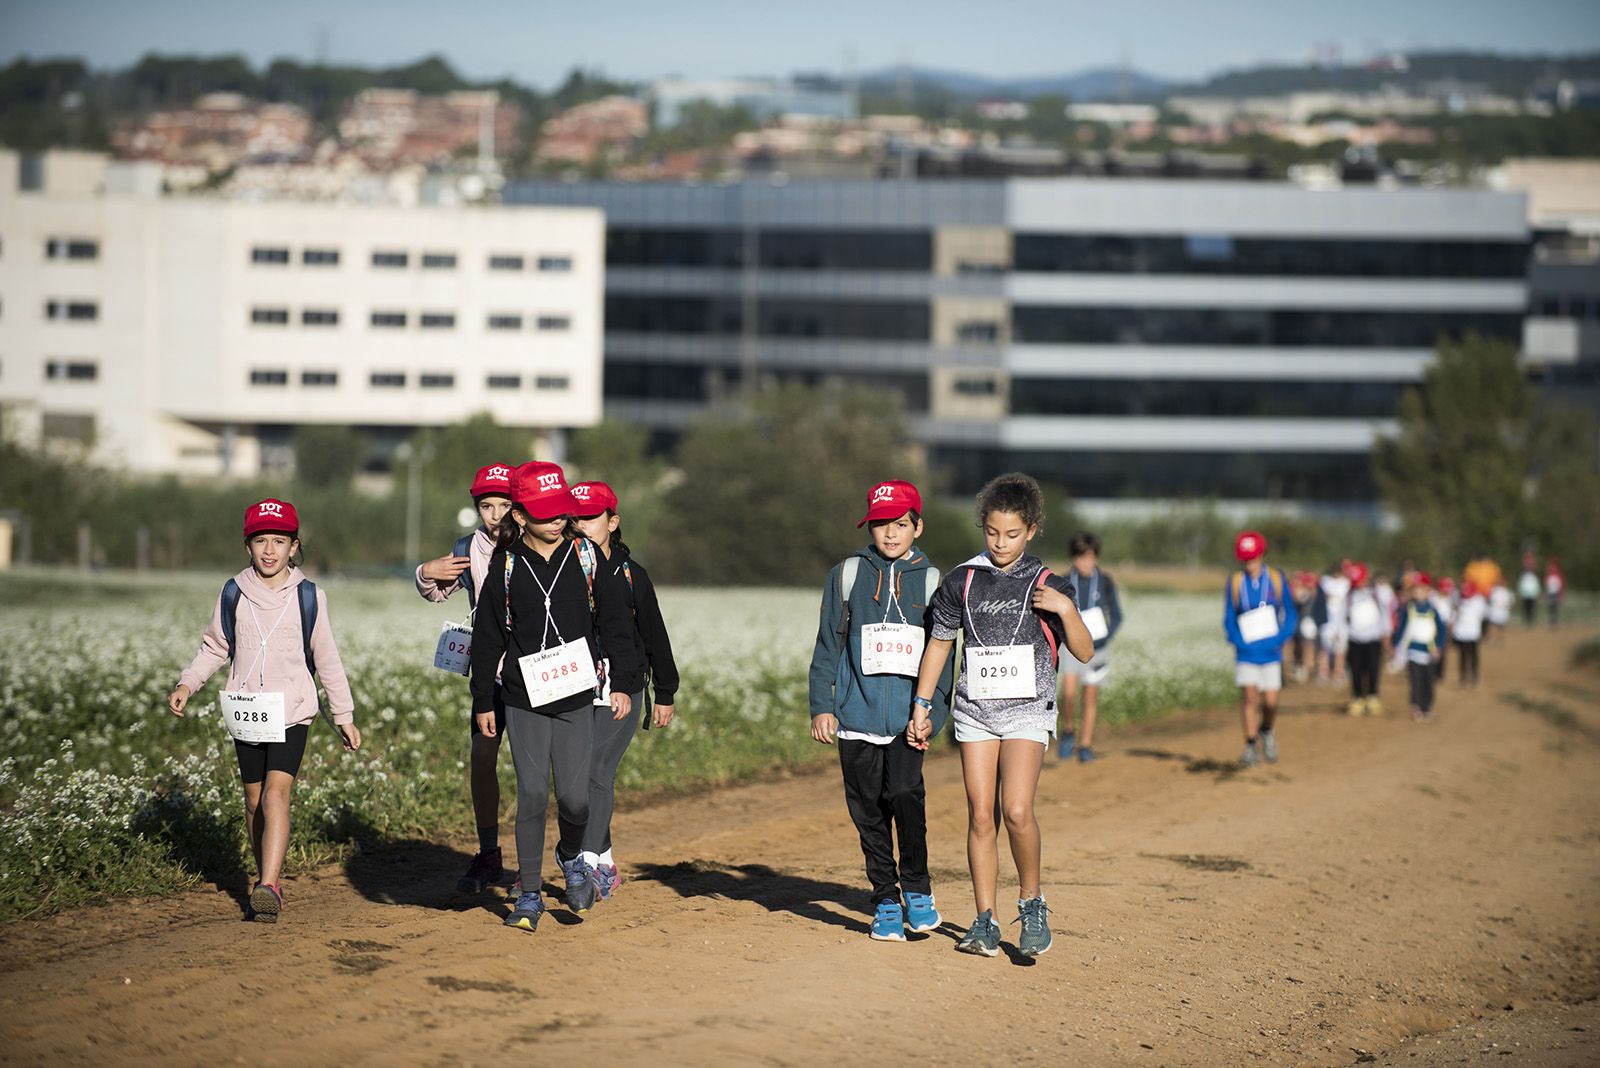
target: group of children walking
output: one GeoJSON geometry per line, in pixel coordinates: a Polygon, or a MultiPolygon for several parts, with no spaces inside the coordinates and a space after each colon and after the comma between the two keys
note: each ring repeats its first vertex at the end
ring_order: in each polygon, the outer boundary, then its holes
{"type": "MultiPolygon", "coordinates": [[[[469,488],[481,523],[447,555],[418,566],[415,585],[424,598],[439,603],[461,590],[468,600],[471,625],[446,624],[434,664],[470,676],[470,783],[480,845],[457,889],[478,894],[508,881],[499,840],[500,795],[496,770],[501,739],[508,737],[517,778],[516,844],[520,867],[511,887],[515,899],[505,924],[532,932],[544,911],[539,869],[553,779],[560,838],[553,851],[569,909],[582,914],[622,885],[610,840],[616,772],[639,724],[665,726],[674,718],[678,676],[653,584],[623,542],[617,496],[603,481],[569,485],[560,466],[532,461],[518,467],[491,463],[478,471],[469,488]],[[647,679],[655,686],[653,710],[647,700],[647,679]]],[[[360,747],[353,702],[327,619],[326,597],[300,571],[299,517],[290,503],[269,499],[248,508],[243,531],[250,564],[224,586],[197,654],[168,700],[172,713],[182,716],[190,698],[225,661],[233,661],[221,702],[225,726],[235,741],[256,872],[249,898],[250,918],[273,923],[284,908],[279,880],[289,839],[291,791],[303,757],[309,725],[319,711],[316,679],[327,693],[331,720],[348,750],[360,747]]]]}

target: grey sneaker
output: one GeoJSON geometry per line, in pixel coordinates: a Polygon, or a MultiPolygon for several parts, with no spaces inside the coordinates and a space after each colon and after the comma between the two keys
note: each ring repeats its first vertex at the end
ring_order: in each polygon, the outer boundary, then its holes
{"type": "Polygon", "coordinates": [[[1265,761],[1270,764],[1277,763],[1279,754],[1274,731],[1270,730],[1263,730],[1260,734],[1260,739],[1262,754],[1265,761]]]}
{"type": "Polygon", "coordinates": [[[526,892],[520,894],[511,912],[504,921],[504,925],[532,932],[536,931],[538,922],[544,911],[544,906],[538,893],[526,892]]]}
{"type": "Polygon", "coordinates": [[[1042,955],[1050,949],[1052,944],[1052,936],[1047,924],[1048,908],[1042,895],[1031,899],[1019,900],[1019,916],[1017,922],[1021,924],[1022,931],[1019,943],[1019,950],[1023,956],[1034,957],[1042,955]]]}
{"type": "Polygon", "coordinates": [[[998,955],[1000,943],[1000,929],[990,910],[985,910],[977,915],[972,925],[957,943],[955,947],[958,951],[992,957],[998,955]]]}
{"type": "Polygon", "coordinates": [[[1240,768],[1246,768],[1251,767],[1257,764],[1259,759],[1258,754],[1258,747],[1256,742],[1248,742],[1238,762],[1240,768]]]}
{"type": "Polygon", "coordinates": [[[579,914],[589,911],[595,903],[600,887],[599,881],[593,868],[580,857],[569,860],[561,857],[558,849],[555,854],[565,880],[565,901],[572,911],[579,914]]]}

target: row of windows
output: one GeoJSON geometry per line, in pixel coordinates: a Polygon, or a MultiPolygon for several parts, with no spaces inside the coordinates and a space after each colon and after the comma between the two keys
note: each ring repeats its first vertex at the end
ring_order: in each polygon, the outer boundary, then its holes
{"type": "Polygon", "coordinates": [[[52,321],[69,321],[88,322],[98,320],[98,304],[93,301],[77,301],[53,299],[47,301],[45,307],[45,318],[52,321]]]}
{"type": "MultiPolygon", "coordinates": [[[[608,358],[605,363],[604,395],[611,399],[708,402],[738,387],[743,379],[739,369],[701,364],[663,364],[634,360],[608,358]]],[[[926,371],[839,374],[832,372],[784,369],[762,370],[762,380],[777,383],[801,383],[812,386],[837,378],[855,387],[897,396],[906,411],[920,413],[928,411],[930,390],[926,371]]]]}
{"type": "MultiPolygon", "coordinates": [[[[250,322],[255,325],[272,326],[287,326],[291,319],[290,309],[282,307],[256,307],[251,309],[250,322]]],[[[331,327],[340,324],[340,312],[335,309],[304,308],[300,313],[300,325],[331,327]]],[[[408,327],[411,317],[406,311],[373,311],[369,317],[370,327],[395,329],[408,327]]],[[[422,312],[415,318],[422,329],[455,329],[458,317],[452,312],[422,312]]],[[[487,317],[487,328],[496,331],[517,331],[523,329],[524,317],[519,313],[495,313],[487,317]]],[[[571,328],[570,316],[557,314],[543,314],[532,317],[534,328],[542,332],[562,332],[571,328]]]]}
{"type": "Polygon", "coordinates": [[[1600,297],[1589,297],[1579,294],[1547,295],[1537,297],[1530,301],[1530,314],[1543,317],[1553,317],[1577,319],[1600,319],[1600,297]]]}
{"type": "MultiPolygon", "coordinates": [[[[287,387],[290,377],[289,371],[282,369],[253,369],[250,374],[251,386],[287,387]]],[[[340,373],[333,370],[307,370],[299,373],[299,384],[304,387],[337,387],[340,373]]],[[[405,388],[410,378],[406,372],[372,372],[368,378],[369,387],[380,389],[405,388]]],[[[417,376],[417,384],[424,389],[454,389],[457,377],[452,373],[422,373],[417,376]]],[[[529,376],[535,389],[543,391],[562,391],[570,388],[570,376],[550,374],[529,376]]],[[[523,388],[524,376],[520,374],[489,374],[485,379],[486,388],[497,390],[514,390],[523,388]]]]}
{"type": "Polygon", "coordinates": [[[768,270],[856,270],[929,272],[933,266],[933,234],[926,230],[760,230],[748,236],[740,229],[675,228],[619,228],[608,229],[606,256],[610,266],[663,266],[737,268],[745,265],[747,246],[753,245],[756,265],[768,270]]]}
{"type": "MultiPolygon", "coordinates": [[[[849,338],[865,340],[929,340],[931,315],[927,302],[769,300],[760,302],[757,309],[757,330],[763,336],[805,338],[849,338]]],[[[738,335],[742,327],[742,308],[739,299],[612,296],[606,299],[606,330],[615,332],[738,335]]]]}
{"type": "Polygon", "coordinates": [[[1022,415],[1281,417],[1393,418],[1402,393],[1411,386],[1395,382],[1363,382],[1166,379],[1077,379],[1018,377],[1011,381],[1010,411],[1022,415]]]}
{"type": "Polygon", "coordinates": [[[1433,346],[1440,336],[1472,333],[1514,341],[1520,337],[1522,317],[1515,313],[1349,311],[1034,306],[1020,305],[1013,308],[1013,341],[1020,343],[1172,344],[1304,347],[1308,346],[1424,348],[1433,346]]]}
{"type": "Polygon", "coordinates": [[[1020,272],[1057,272],[1230,275],[1274,277],[1498,278],[1519,279],[1526,277],[1529,248],[1526,242],[1237,238],[1227,235],[1132,236],[1115,234],[1052,234],[1016,233],[1013,242],[1013,270],[1020,272]]]}
{"type": "Polygon", "coordinates": [[[45,245],[46,260],[92,261],[98,259],[99,245],[98,241],[91,239],[65,238],[48,238],[45,245]]]}
{"type": "MultiPolygon", "coordinates": [[[[260,266],[287,266],[292,260],[291,250],[286,246],[254,246],[251,251],[251,263],[260,266]]],[[[373,268],[405,269],[411,264],[411,253],[405,250],[374,250],[369,261],[373,268]]],[[[340,265],[342,255],[338,249],[308,247],[301,250],[300,261],[302,265],[332,267],[340,265]]],[[[451,252],[421,252],[418,257],[421,268],[431,270],[455,270],[458,265],[458,254],[451,252]]],[[[525,270],[527,258],[521,254],[490,254],[487,261],[489,270],[516,272],[525,270]]],[[[571,272],[574,259],[569,255],[550,254],[537,256],[534,260],[536,270],[543,272],[571,272]]]]}

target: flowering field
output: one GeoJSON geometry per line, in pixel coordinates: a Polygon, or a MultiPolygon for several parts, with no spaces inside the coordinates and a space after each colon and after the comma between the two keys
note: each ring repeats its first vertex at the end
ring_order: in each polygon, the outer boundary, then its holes
{"type": "MultiPolygon", "coordinates": [[[[194,651],[222,577],[84,578],[37,574],[0,576],[0,882],[0,922],[122,894],[164,893],[211,879],[238,879],[245,855],[235,759],[215,709],[222,672],[193,699],[189,718],[176,719],[164,709],[165,696],[194,651]]],[[[364,749],[342,755],[325,723],[314,727],[296,792],[289,870],[300,870],[379,842],[462,834],[470,828],[465,774],[467,705],[464,680],[431,668],[431,653],[440,622],[466,608],[459,597],[441,608],[419,600],[408,583],[331,581],[329,613],[355,696],[364,749]]],[[[681,791],[830,758],[807,734],[805,673],[815,634],[818,593],[808,590],[668,590],[661,597],[683,674],[678,720],[670,729],[641,734],[622,765],[618,785],[629,791],[681,791]]],[[[1102,699],[1102,720],[1113,724],[1231,700],[1231,677],[1218,623],[1218,597],[1145,593],[1127,598],[1128,621],[1115,646],[1114,673],[1102,699]]],[[[510,759],[500,762],[508,805],[512,800],[510,759]]]]}

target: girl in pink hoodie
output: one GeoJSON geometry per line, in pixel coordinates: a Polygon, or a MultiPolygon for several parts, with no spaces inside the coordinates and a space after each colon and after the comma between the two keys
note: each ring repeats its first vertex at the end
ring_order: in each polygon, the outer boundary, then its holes
{"type": "Polygon", "coordinates": [[[169,698],[169,710],[181,717],[189,700],[226,661],[232,660],[228,681],[220,700],[225,724],[233,737],[244,787],[247,827],[259,876],[248,899],[253,919],[274,923],[282,907],[281,872],[289,840],[291,790],[303,756],[308,730],[320,710],[311,664],[326,690],[334,722],[348,751],[360,747],[360,734],[353,721],[353,700],[328,621],[326,599],[293,563],[299,552],[298,517],[291,503],[270,499],[247,508],[243,536],[252,563],[223,587],[198,651],[169,698]],[[304,636],[302,618],[313,618],[309,640],[304,636]]]}

